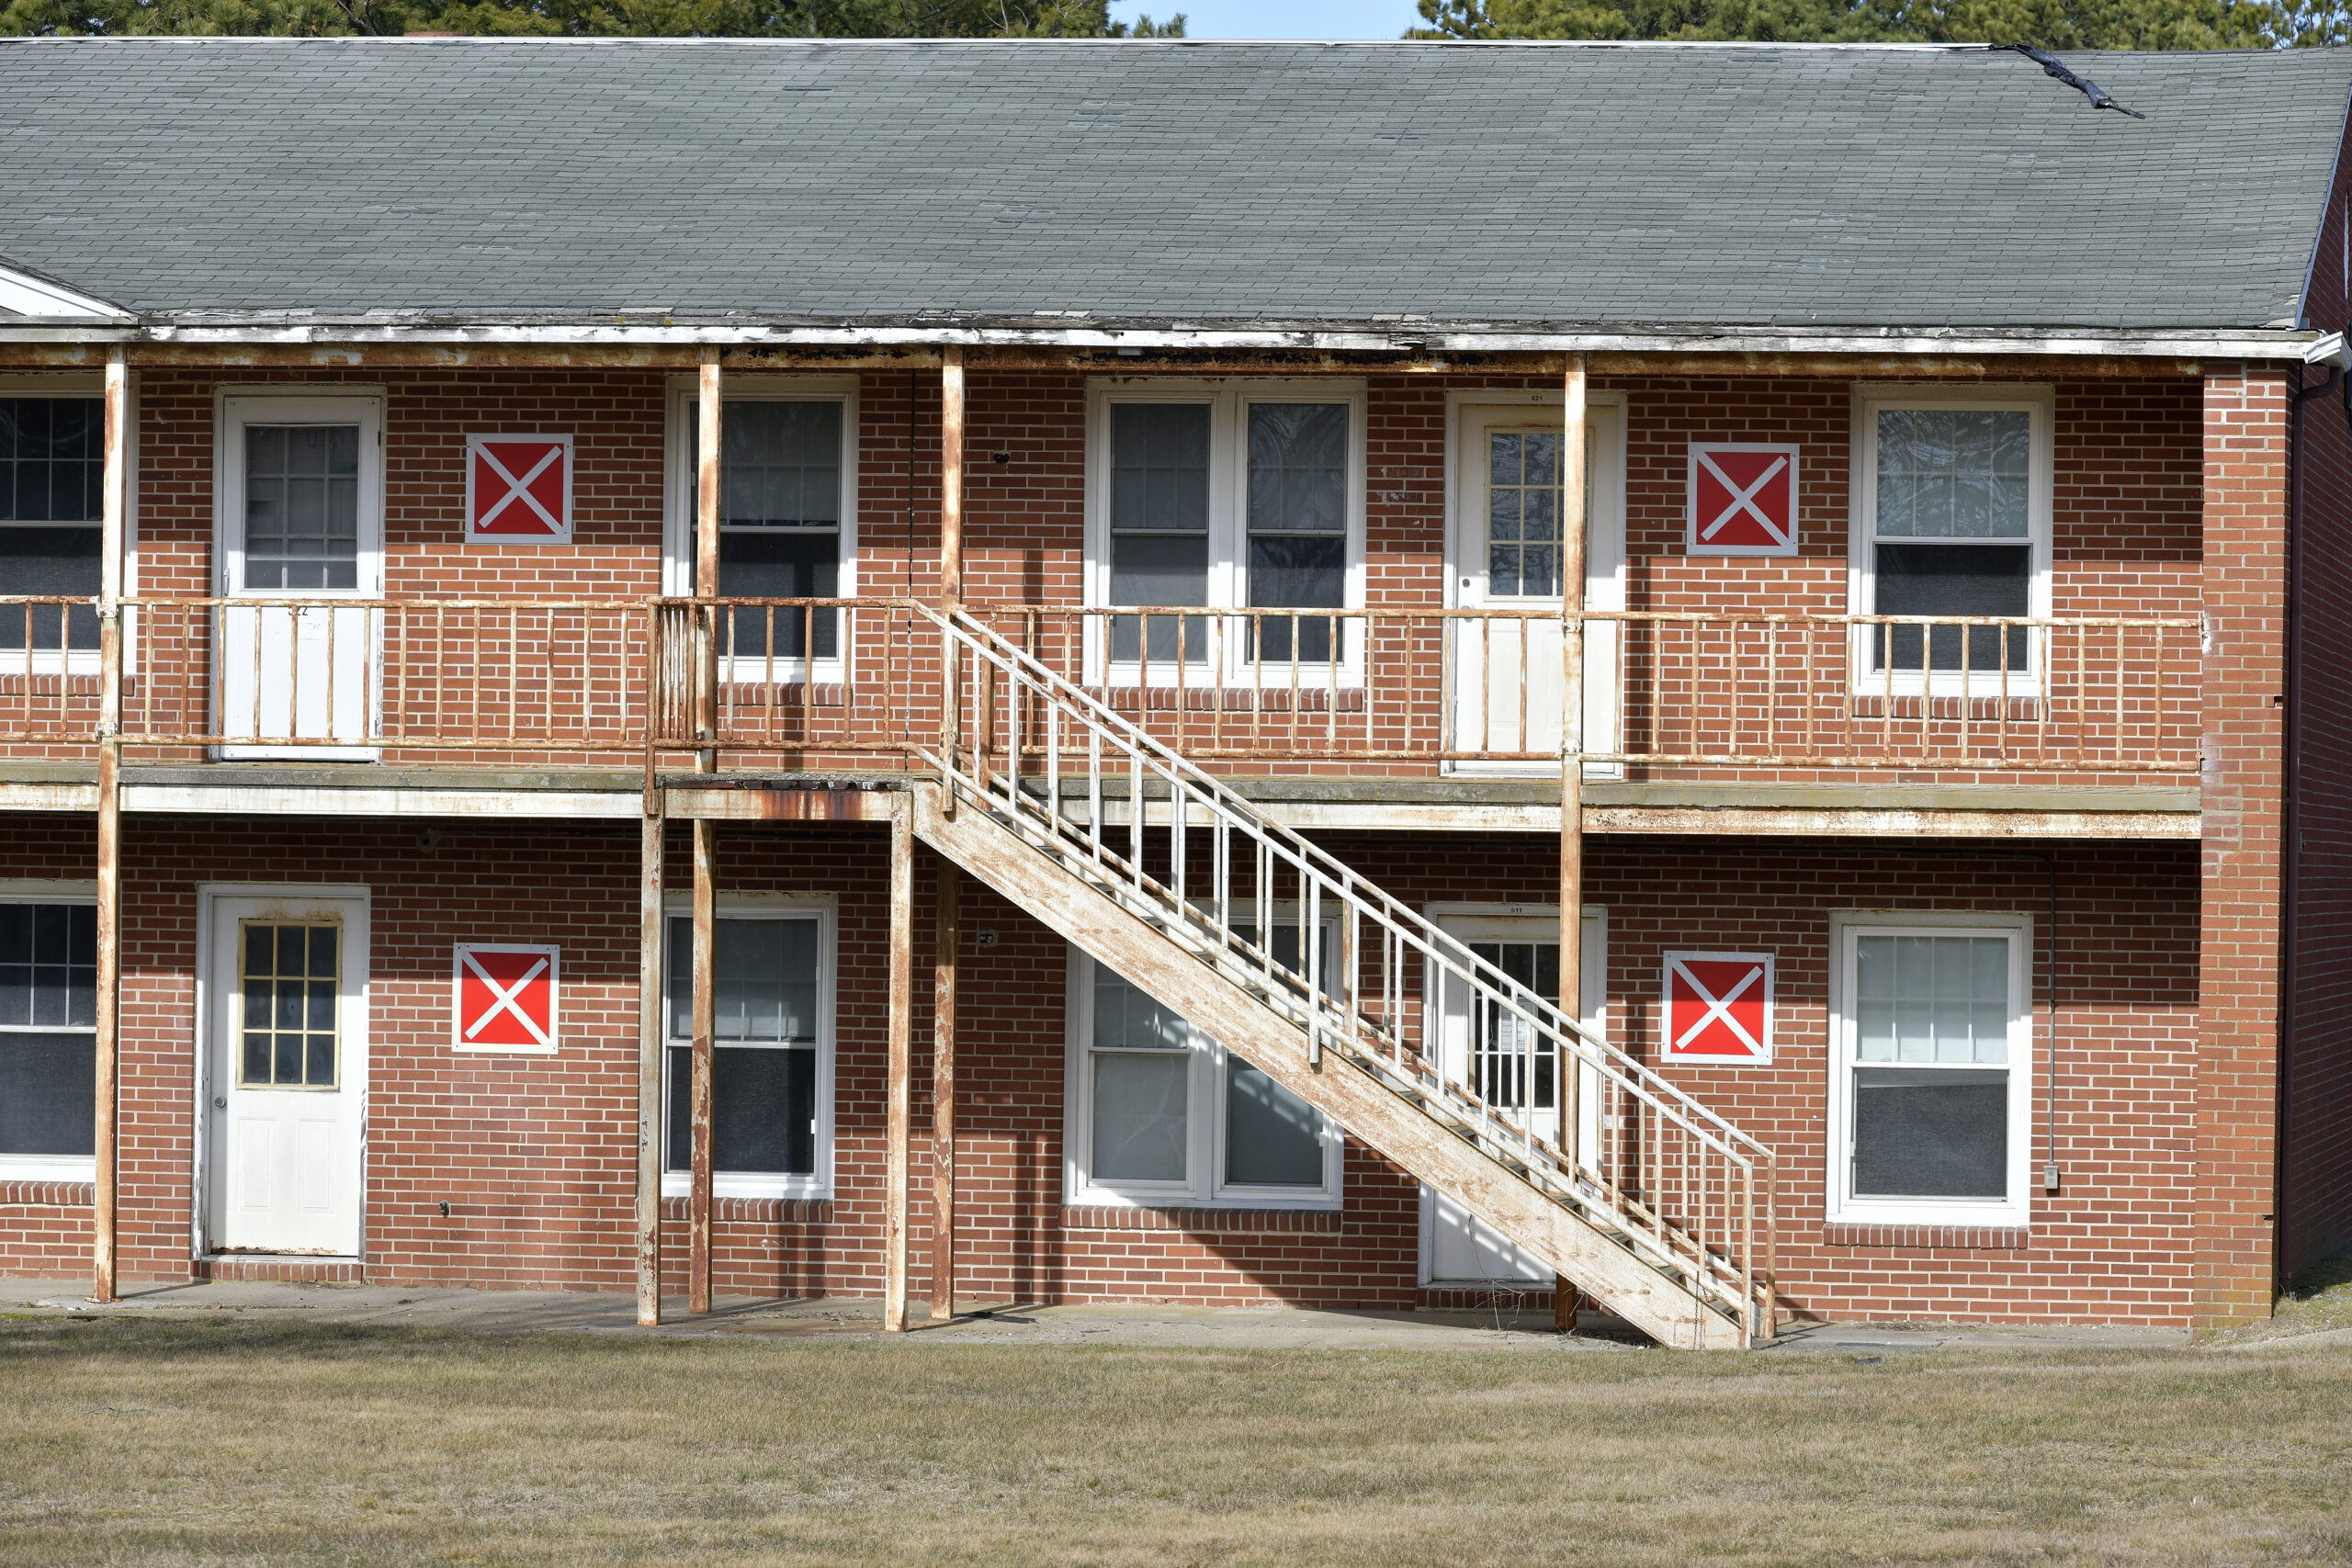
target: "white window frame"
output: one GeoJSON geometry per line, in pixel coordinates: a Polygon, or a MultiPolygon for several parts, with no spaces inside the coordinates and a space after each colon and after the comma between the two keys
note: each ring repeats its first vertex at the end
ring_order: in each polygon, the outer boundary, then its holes
{"type": "MultiPolygon", "coordinates": [[[[1849,613],[1875,614],[1877,416],[1885,410],[1986,410],[2027,412],[2030,416],[2029,535],[2022,542],[2030,547],[2029,615],[2039,619],[2052,615],[2052,545],[2054,508],[2054,389],[2047,385],[2014,384],[1953,388],[1917,383],[1860,384],[1853,387],[1849,578],[1849,613]]],[[[1899,669],[1890,672],[1873,668],[1870,648],[1872,627],[1855,626],[1849,642],[1852,691],[1858,695],[1960,695],[1962,672],[1899,669]]],[[[2006,692],[2012,697],[2039,694],[2046,640],[2036,631],[2028,635],[2027,671],[2010,670],[2006,692]]],[[[1967,695],[1999,696],[2004,688],[1998,665],[1990,671],[1969,671],[1967,695]]],[[[1887,542],[1939,543],[1934,539],[1902,538],[1887,542]]]]}
{"type": "MultiPolygon", "coordinates": [[[[96,1181],[95,1156],[37,1156],[0,1152],[0,1181],[73,1183],[96,1181]]],[[[95,906],[98,900],[96,881],[0,881],[0,904],[95,906]]],[[[16,1033],[51,1033],[71,1032],[29,1027],[0,1026],[0,1036],[16,1033]]]]}
{"type": "MultiPolygon", "coordinates": [[[[722,423],[725,403],[760,401],[835,402],[842,405],[841,518],[837,540],[837,597],[851,598],[857,594],[859,479],[858,474],[860,378],[854,375],[787,375],[747,374],[722,378],[722,423]]],[[[662,592],[668,597],[689,598],[695,595],[696,563],[696,497],[699,454],[688,437],[699,401],[699,377],[687,374],[669,377],[665,389],[664,498],[662,592]]],[[[776,657],[773,666],[775,682],[846,682],[851,677],[850,651],[855,617],[844,609],[837,655],[831,658],[776,657]]],[[[734,683],[767,679],[768,660],[746,656],[741,672],[722,671],[721,679],[734,683]]]]}
{"type": "Polygon", "coordinates": [[[272,591],[260,597],[329,600],[365,600],[381,597],[384,573],[384,528],[386,506],[386,391],[380,387],[269,384],[218,388],[216,391],[215,580],[222,598],[245,594],[244,432],[248,425],[356,425],[360,432],[356,586],[348,590],[315,589],[272,591]]]}
{"type": "Polygon", "coordinates": [[[2023,1228],[2030,1224],[2032,1194],[2030,1183],[2036,1088],[2033,1030],[2034,946],[2032,916],[2029,913],[1892,910],[1832,911],[1830,920],[1826,1216],[1829,1223],[2023,1228]],[[1856,939],[1863,935],[1998,936],[2009,942],[2010,986],[2007,1069],[2010,1075],[2007,1130],[2007,1197],[2001,1199],[1857,1198],[1852,1192],[1853,1070],[1857,1067],[1913,1065],[1856,1062],[1857,1010],[1853,990],[1857,976],[1856,939]]]}
{"type": "MultiPolygon", "coordinates": [[[[122,592],[127,598],[137,592],[139,373],[133,369],[129,376],[125,406],[125,510],[123,537],[122,592]]],[[[104,373],[73,372],[0,373],[0,398],[105,399],[104,373]]],[[[55,654],[41,658],[36,650],[0,649],[0,674],[40,673],[90,676],[100,673],[99,651],[91,649],[65,650],[62,672],[55,654]]],[[[137,616],[130,614],[123,622],[125,668],[136,671],[137,616]]],[[[44,525],[40,524],[0,524],[0,528],[44,525]]],[[[104,523],[90,525],[102,530],[104,523]]]]}
{"type": "MultiPolygon", "coordinates": [[[[1324,1179],[1319,1189],[1230,1184],[1223,1180],[1227,1151],[1226,1103],[1232,1055],[1209,1033],[1187,1023],[1192,1043],[1187,1078],[1187,1179],[1180,1182],[1098,1183],[1091,1179],[1092,1078],[1088,1067],[1092,1046],[1096,960],[1072,945],[1068,964],[1064,1135],[1065,1201],[1077,1206],[1330,1211],[1343,1206],[1344,1130],[1321,1111],[1324,1179]]],[[[1270,919],[1295,921],[1296,908],[1277,906],[1270,919]]],[[[1322,921],[1323,941],[1336,940],[1337,921],[1322,921]]]]}
{"type": "MultiPolygon", "coordinates": [[[[834,1196],[835,1159],[839,899],[833,895],[745,895],[722,896],[714,902],[716,919],[816,919],[819,927],[818,968],[818,1018],[815,1072],[815,1140],[811,1173],[713,1173],[713,1196],[758,1199],[821,1200],[834,1196]]],[[[671,893],[664,897],[662,1014],[663,1032],[662,1190],[664,1197],[684,1197],[691,1194],[692,1172],[667,1168],[669,1050],[691,1043],[668,1034],[673,1001],[668,946],[671,919],[692,916],[691,894],[671,893]]],[[[714,1050],[783,1048],[714,1043],[714,1050]]]]}
{"type": "MultiPolygon", "coordinates": [[[[1111,606],[1111,545],[1112,407],[1124,403],[1205,405],[1211,412],[1208,537],[1207,610],[1247,607],[1248,468],[1249,408],[1252,403],[1345,403],[1349,410],[1343,610],[1364,608],[1368,395],[1362,378],[1136,378],[1102,377],[1087,382],[1083,604],[1090,608],[1111,606]]],[[[1207,652],[1186,649],[1184,683],[1250,685],[1261,677],[1259,662],[1250,657],[1246,618],[1215,616],[1224,668],[1213,670],[1207,652]]],[[[1111,660],[1102,617],[1087,618],[1083,656],[1089,683],[1142,684],[1145,660],[1111,660]]],[[[1364,683],[1363,624],[1342,621],[1337,681],[1347,689],[1364,683]]],[[[1302,686],[1329,689],[1331,665],[1299,661],[1302,686]]],[[[1178,685],[1176,660],[1148,660],[1150,685],[1178,685]]],[[[1261,666],[1268,687],[1289,685],[1289,660],[1273,660],[1261,666]]]]}

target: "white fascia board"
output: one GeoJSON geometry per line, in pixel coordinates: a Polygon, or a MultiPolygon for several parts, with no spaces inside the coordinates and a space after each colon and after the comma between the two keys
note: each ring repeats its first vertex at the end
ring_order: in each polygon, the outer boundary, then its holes
{"type": "Polygon", "coordinates": [[[1423,353],[1660,353],[1743,355],[1847,354],[1850,355],[2120,356],[2302,360],[2318,334],[2291,330],[2117,331],[2024,329],[1783,330],[1716,329],[1566,332],[1458,328],[1341,329],[1276,326],[1084,326],[832,325],[440,322],[414,325],[352,321],[154,323],[141,327],[94,328],[0,320],[0,343],[67,344],[125,342],[212,347],[415,345],[447,347],[512,345],[621,348],[699,346],[840,349],[932,349],[949,345],[1090,349],[1423,353]]]}
{"type": "Polygon", "coordinates": [[[133,320],[131,313],[115,305],[37,275],[0,264],[0,310],[41,321],[102,321],[125,323],[133,320]]]}

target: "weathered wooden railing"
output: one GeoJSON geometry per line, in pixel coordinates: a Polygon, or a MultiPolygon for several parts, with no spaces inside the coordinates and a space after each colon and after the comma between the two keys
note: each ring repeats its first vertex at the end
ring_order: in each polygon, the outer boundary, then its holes
{"type": "MultiPolygon", "coordinates": [[[[498,753],[609,760],[656,749],[717,750],[723,766],[902,766],[940,718],[941,656],[911,602],[888,598],[705,601],[391,597],[367,599],[147,596],[125,601],[123,736],[131,746],[372,750],[427,761],[498,753]]],[[[1955,618],[1629,611],[1589,613],[1581,751],[1589,762],[1663,777],[1758,769],[2068,777],[2193,774],[2199,719],[2199,623],[2192,617],[1955,618]]],[[[1229,771],[1272,766],[1531,770],[1557,765],[1564,713],[1563,625],[1556,612],[1500,609],[1212,610],[1186,607],[994,606],[972,615],[1043,667],[1194,762],[1229,771]]],[[[0,600],[0,744],[70,748],[94,743],[100,682],[91,601],[51,597],[0,600]]],[[[976,717],[983,750],[1023,745],[990,706],[976,717]]]]}

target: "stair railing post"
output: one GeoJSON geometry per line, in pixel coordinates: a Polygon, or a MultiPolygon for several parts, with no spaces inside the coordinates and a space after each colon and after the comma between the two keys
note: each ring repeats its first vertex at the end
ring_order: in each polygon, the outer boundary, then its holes
{"type": "MultiPolygon", "coordinates": [[[[1581,913],[1583,875],[1581,831],[1582,735],[1585,671],[1584,588],[1587,572],[1587,377],[1584,357],[1571,355],[1565,373],[1561,507],[1563,692],[1562,700],[1558,1003],[1564,1015],[1582,1021],[1581,913]]],[[[1565,1122],[1566,1077],[1577,1059],[1565,1036],[1555,1053],[1555,1113],[1562,1115],[1561,1142],[1573,1150],[1574,1130],[1565,1122]]],[[[1555,1325],[1565,1333],[1574,1326],[1573,1285],[1564,1278],[1555,1277],[1555,1325]]]]}
{"type": "MultiPolygon", "coordinates": [[[[123,659],[121,595],[127,517],[128,371],[126,349],[117,345],[109,350],[105,375],[100,595],[97,606],[101,682],[97,734],[96,998],[96,1106],[94,1134],[93,1301],[119,1300],[117,1258],[119,1179],[120,883],[120,726],[123,659]]],[[[70,650],[71,608],[61,610],[61,645],[70,650]]],[[[27,636],[28,671],[33,641],[27,636]]]]}

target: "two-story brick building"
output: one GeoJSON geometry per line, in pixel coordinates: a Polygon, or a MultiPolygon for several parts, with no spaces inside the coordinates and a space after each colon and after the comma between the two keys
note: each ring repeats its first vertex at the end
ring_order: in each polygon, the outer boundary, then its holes
{"type": "Polygon", "coordinates": [[[2352,57],[2330,51],[2074,59],[2132,118],[2013,53],[1982,49],[150,39],[0,42],[15,164],[0,244],[0,1271],[127,1279],[357,1278],[673,1292],[1004,1299],[1435,1305],[1587,1296],[1672,1344],[1735,1344],[1786,1315],[2209,1324],[2266,1314],[2281,1275],[2352,1240],[2345,999],[2348,603],[2344,120],[2352,57]]]}

